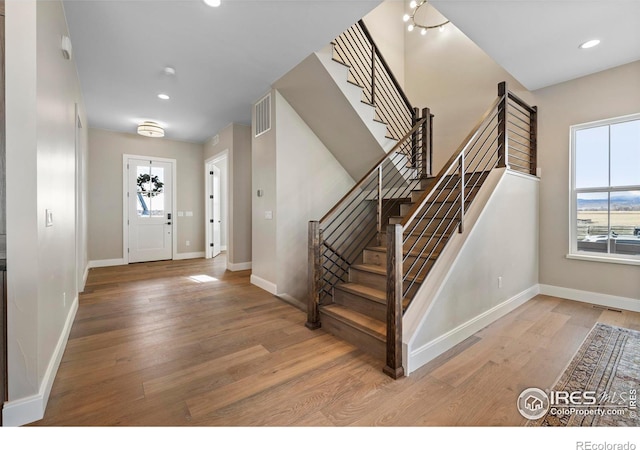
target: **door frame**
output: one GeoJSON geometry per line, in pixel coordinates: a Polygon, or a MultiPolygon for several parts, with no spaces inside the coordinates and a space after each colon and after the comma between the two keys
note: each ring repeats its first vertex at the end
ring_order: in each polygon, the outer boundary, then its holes
{"type": "Polygon", "coordinates": [[[225,202],[226,208],[222,208],[223,220],[225,223],[227,245],[226,246],[226,253],[229,255],[231,243],[230,236],[230,222],[229,218],[232,213],[232,206],[229,200],[231,195],[230,186],[230,168],[229,149],[226,149],[221,152],[205,160],[204,169],[205,199],[205,258],[210,260],[212,253],[210,245],[213,238],[210,226],[210,221],[213,217],[213,213],[210,200],[210,195],[212,195],[212,190],[211,185],[208,181],[209,173],[211,171],[210,166],[226,159],[226,194],[225,202]]]}
{"type": "Polygon", "coordinates": [[[122,238],[123,248],[123,260],[124,264],[129,264],[129,243],[128,208],[129,204],[128,187],[128,163],[129,159],[155,160],[162,162],[171,163],[172,167],[172,179],[171,183],[172,193],[172,205],[171,210],[172,218],[171,222],[172,242],[172,251],[171,260],[175,260],[177,252],[177,217],[176,213],[177,205],[177,191],[176,187],[177,159],[172,159],[145,155],[123,154],[122,183],[123,190],[122,213],[122,218],[123,234],[122,238]]]}

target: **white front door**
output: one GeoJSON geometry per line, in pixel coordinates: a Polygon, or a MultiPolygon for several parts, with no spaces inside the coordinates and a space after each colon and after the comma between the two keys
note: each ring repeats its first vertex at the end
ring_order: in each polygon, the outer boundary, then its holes
{"type": "Polygon", "coordinates": [[[150,159],[139,159],[129,158],[127,173],[128,184],[128,262],[139,262],[165,260],[172,259],[173,225],[172,187],[173,163],[165,161],[150,159]]]}

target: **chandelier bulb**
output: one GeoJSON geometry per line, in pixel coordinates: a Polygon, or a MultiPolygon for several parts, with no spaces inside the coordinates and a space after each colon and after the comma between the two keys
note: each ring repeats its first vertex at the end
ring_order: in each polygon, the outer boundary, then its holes
{"type": "Polygon", "coordinates": [[[409,5],[411,7],[409,8],[415,9],[417,6],[417,2],[416,0],[412,0],[409,5]]]}
{"type": "Polygon", "coordinates": [[[405,14],[403,17],[403,21],[406,22],[408,22],[410,20],[410,16],[409,14],[405,14]]]}
{"type": "Polygon", "coordinates": [[[444,25],[440,25],[442,26],[439,26],[439,32],[444,32],[444,25]]]}
{"type": "Polygon", "coordinates": [[[414,26],[415,25],[412,24],[408,25],[407,29],[409,32],[413,31],[414,27],[414,26]]]}
{"type": "Polygon", "coordinates": [[[427,34],[427,29],[423,28],[422,30],[421,28],[421,35],[423,35],[423,36],[427,34]]]}

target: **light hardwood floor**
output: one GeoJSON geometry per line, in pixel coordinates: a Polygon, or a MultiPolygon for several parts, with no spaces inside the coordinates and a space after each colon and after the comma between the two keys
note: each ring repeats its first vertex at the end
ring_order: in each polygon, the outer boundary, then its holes
{"type": "Polygon", "coordinates": [[[148,263],[109,268],[92,269],[51,394],[44,419],[33,425],[202,426],[386,426],[465,425],[472,426],[523,425],[525,421],[514,407],[519,393],[527,387],[551,387],[593,325],[598,321],[640,330],[640,313],[602,311],[585,304],[544,296],[536,297],[408,377],[394,381],[381,372],[381,362],[320,330],[305,329],[305,313],[248,283],[250,272],[225,272],[223,257],[215,260],[194,260],[148,263]]]}

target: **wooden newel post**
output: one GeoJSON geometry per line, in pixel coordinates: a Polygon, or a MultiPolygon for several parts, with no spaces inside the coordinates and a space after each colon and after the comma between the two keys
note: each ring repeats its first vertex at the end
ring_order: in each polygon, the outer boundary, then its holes
{"type": "Polygon", "coordinates": [[[498,97],[504,97],[498,106],[498,160],[497,167],[500,168],[508,167],[508,146],[507,123],[508,88],[506,82],[502,82],[498,84],[498,97]]]}
{"type": "Polygon", "coordinates": [[[386,374],[395,379],[400,378],[404,376],[404,370],[402,362],[402,335],[403,295],[403,229],[401,224],[394,224],[387,227],[387,323],[386,350],[386,364],[383,370],[386,374]]]}
{"type": "Polygon", "coordinates": [[[318,329],[321,325],[319,315],[320,289],[321,277],[320,249],[321,233],[318,221],[310,221],[308,231],[308,292],[307,315],[307,321],[305,326],[310,329],[318,329]]]}
{"type": "Polygon", "coordinates": [[[431,114],[429,108],[423,108],[422,113],[422,117],[426,119],[422,127],[421,150],[422,165],[421,172],[421,178],[427,178],[430,173],[430,164],[431,162],[429,157],[430,153],[431,133],[432,128],[431,125],[431,114]]]}

